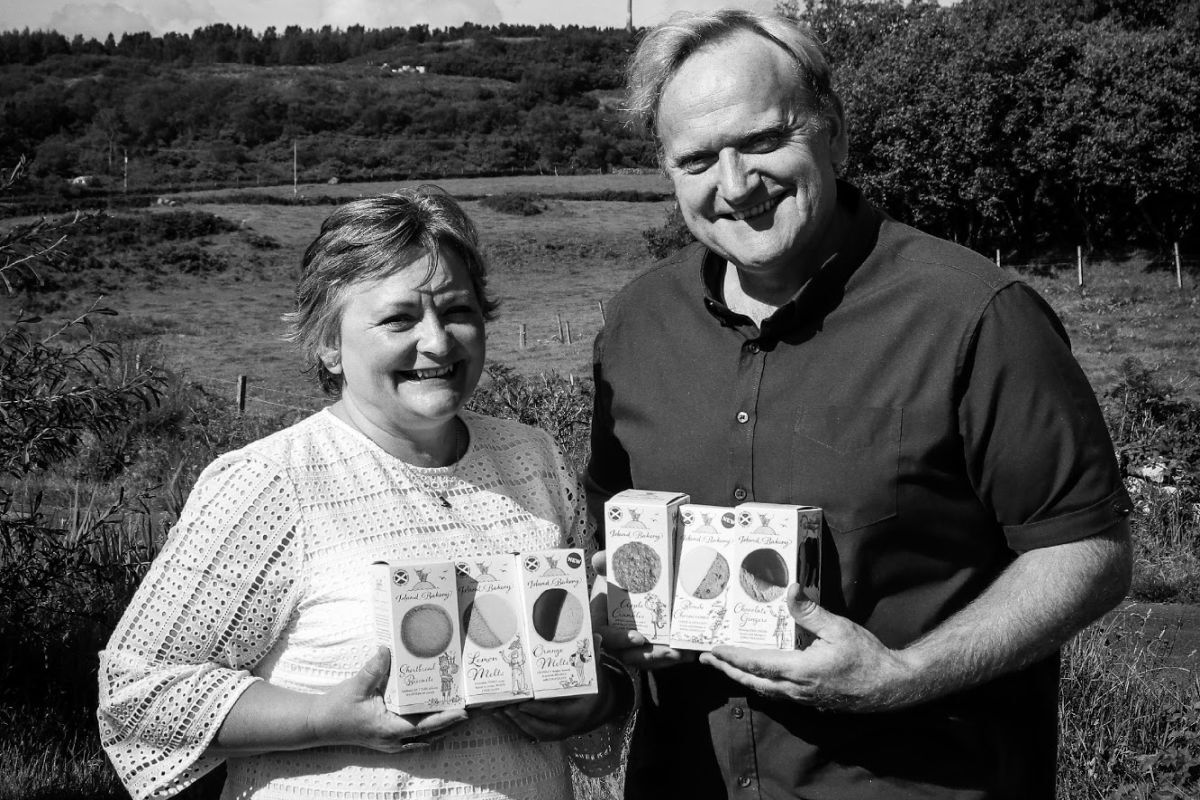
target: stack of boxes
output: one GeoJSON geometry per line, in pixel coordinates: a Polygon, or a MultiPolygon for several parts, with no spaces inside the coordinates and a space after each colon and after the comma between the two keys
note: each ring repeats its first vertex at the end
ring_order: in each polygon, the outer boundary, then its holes
{"type": "Polygon", "coordinates": [[[820,578],[821,510],[813,507],[749,502],[732,508],[689,503],[686,494],[630,490],[616,495],[606,503],[608,562],[608,606],[611,626],[640,631],[651,643],[668,644],[676,649],[709,650],[719,644],[787,650],[796,649],[796,628],[787,607],[786,588],[797,581],[804,595],[815,602],[819,600],[820,578]]]}
{"type": "Polygon", "coordinates": [[[377,639],[392,652],[392,669],[384,696],[386,706],[396,713],[421,713],[458,708],[492,706],[525,700],[575,696],[596,693],[596,670],[584,556],[579,549],[559,549],[519,554],[501,554],[468,562],[377,562],[374,567],[377,639]]]}

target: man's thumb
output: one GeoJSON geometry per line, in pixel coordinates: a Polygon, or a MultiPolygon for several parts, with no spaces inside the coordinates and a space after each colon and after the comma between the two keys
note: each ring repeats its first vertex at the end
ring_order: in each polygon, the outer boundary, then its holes
{"type": "Polygon", "coordinates": [[[826,628],[832,616],[817,604],[803,595],[800,590],[798,584],[792,584],[788,590],[788,609],[792,617],[798,626],[820,637],[822,630],[826,628]]]}
{"type": "Polygon", "coordinates": [[[601,576],[606,576],[606,565],[607,567],[606,551],[600,550],[593,554],[591,561],[594,571],[601,576]]]}

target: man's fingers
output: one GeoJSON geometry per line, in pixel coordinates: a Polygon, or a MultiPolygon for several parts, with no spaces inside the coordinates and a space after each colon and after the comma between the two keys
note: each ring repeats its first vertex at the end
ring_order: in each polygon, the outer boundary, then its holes
{"type": "Polygon", "coordinates": [[[785,694],[776,682],[744,670],[733,663],[728,662],[719,657],[714,653],[700,653],[699,659],[701,663],[711,666],[723,673],[728,677],[750,689],[754,692],[766,696],[781,696],[785,694]]]}
{"type": "Polygon", "coordinates": [[[606,577],[606,550],[599,550],[594,553],[591,561],[593,568],[597,575],[606,577]]]}
{"type": "Polygon", "coordinates": [[[604,649],[618,655],[617,651],[646,647],[648,643],[644,635],[637,631],[622,629],[607,625],[596,626],[596,632],[599,636],[604,649]]]}
{"type": "Polygon", "coordinates": [[[714,665],[727,665],[741,672],[769,680],[784,679],[789,672],[794,670],[797,651],[779,651],[763,649],[756,649],[719,645],[710,653],[702,654],[700,659],[702,663],[714,665]]]}

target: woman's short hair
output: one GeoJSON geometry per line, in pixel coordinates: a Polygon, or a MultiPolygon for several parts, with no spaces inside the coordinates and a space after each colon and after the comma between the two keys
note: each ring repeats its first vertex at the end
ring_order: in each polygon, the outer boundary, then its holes
{"type": "Polygon", "coordinates": [[[286,338],[299,346],[306,361],[314,366],[322,391],[336,398],[340,393],[340,379],[328,370],[319,354],[339,344],[340,325],[345,300],[352,287],[362,282],[384,278],[408,267],[416,258],[429,255],[429,278],[437,266],[438,254],[443,248],[463,260],[485,320],[493,319],[498,304],[486,293],[487,272],[474,224],[454,199],[437,187],[423,186],[345,203],[323,222],[320,232],[305,251],[296,291],[296,308],[282,317],[288,326],[286,338]]]}
{"type": "Polygon", "coordinates": [[[657,112],[664,87],[688,58],[705,46],[721,42],[743,31],[760,36],[776,44],[789,54],[795,63],[797,76],[801,83],[804,111],[841,115],[841,104],[832,88],[832,76],[821,45],[809,27],[781,13],[727,8],[709,12],[679,12],[644,35],[626,69],[627,96],[625,109],[632,123],[645,133],[657,138],[657,112]]]}

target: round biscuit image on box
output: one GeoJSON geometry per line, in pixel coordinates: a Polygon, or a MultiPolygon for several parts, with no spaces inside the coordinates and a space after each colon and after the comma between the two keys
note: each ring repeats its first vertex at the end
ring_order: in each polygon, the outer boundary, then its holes
{"type": "Polygon", "coordinates": [[[730,576],[729,565],[725,558],[713,548],[703,545],[690,550],[680,564],[678,582],[685,593],[698,599],[707,600],[717,597],[726,589],[730,576]]]}
{"type": "Polygon", "coordinates": [[[585,610],[579,599],[562,588],[553,588],[545,591],[535,600],[532,611],[532,620],[535,631],[546,642],[561,643],[569,641],[577,637],[583,626],[585,610]]]}
{"type": "Polygon", "coordinates": [[[463,613],[462,623],[468,639],[476,645],[485,648],[498,648],[513,638],[517,629],[517,617],[508,603],[500,596],[493,594],[480,594],[468,605],[463,613]]]}
{"type": "Polygon", "coordinates": [[[661,575],[661,561],[657,553],[649,546],[642,542],[633,541],[620,545],[612,555],[612,571],[617,585],[630,592],[643,593],[651,591],[658,582],[661,575]]]}
{"type": "Polygon", "coordinates": [[[453,633],[453,623],[446,611],[439,606],[431,604],[422,604],[409,609],[402,618],[400,628],[401,644],[413,655],[420,658],[432,658],[444,652],[450,643],[453,633]]]}
{"type": "Polygon", "coordinates": [[[753,551],[746,556],[740,565],[739,580],[741,587],[748,597],[759,602],[771,602],[782,596],[786,590],[788,579],[788,571],[784,559],[777,551],[767,548],[761,548],[753,551]]]}

